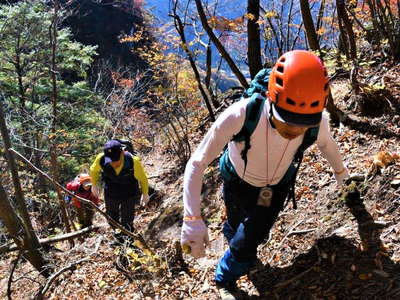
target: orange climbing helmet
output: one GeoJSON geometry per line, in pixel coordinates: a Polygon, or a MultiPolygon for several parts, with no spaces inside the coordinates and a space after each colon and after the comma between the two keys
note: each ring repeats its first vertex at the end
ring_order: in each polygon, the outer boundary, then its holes
{"type": "Polygon", "coordinates": [[[269,97],[272,104],[272,115],[279,120],[296,125],[313,126],[320,124],[322,116],[322,112],[326,104],[329,91],[329,81],[326,69],[320,58],[311,52],[303,50],[294,50],[283,54],[277,61],[270,75],[268,86],[269,97]]]}
{"type": "Polygon", "coordinates": [[[89,186],[93,185],[91,183],[91,177],[87,174],[85,173],[83,173],[79,175],[79,183],[85,186],[89,186]]]}

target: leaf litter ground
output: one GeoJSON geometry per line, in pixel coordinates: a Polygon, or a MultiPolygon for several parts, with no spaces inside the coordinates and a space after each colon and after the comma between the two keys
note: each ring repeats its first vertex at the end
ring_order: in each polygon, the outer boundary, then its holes
{"type": "MultiPolygon", "coordinates": [[[[352,130],[346,127],[331,129],[347,164],[352,173],[365,174],[372,172],[368,179],[359,185],[361,201],[348,205],[339,197],[329,165],[321,156],[316,146],[310,149],[300,172],[297,188],[298,208],[293,210],[291,202],[280,215],[271,233],[270,239],[259,247],[259,261],[254,269],[238,281],[244,299],[400,299],[400,209],[400,186],[398,182],[400,174],[400,162],[397,158],[384,168],[374,168],[374,155],[380,151],[392,154],[399,153],[399,137],[385,138],[352,130]]],[[[207,218],[211,242],[206,258],[197,261],[185,256],[183,261],[177,243],[179,239],[182,209],[182,170],[171,163],[172,159],[160,150],[143,157],[151,182],[157,193],[146,209],[138,209],[135,224],[136,230],[142,233],[158,256],[152,256],[137,248],[114,247],[111,229],[106,225],[83,240],[76,240],[75,247],[71,249],[66,241],[55,245],[60,251],[49,251],[48,256],[53,258],[58,270],[84,258],[89,259],[70,271],[63,272],[53,283],[46,295],[46,299],[218,299],[213,277],[216,262],[227,247],[221,232],[224,216],[217,168],[213,166],[207,169],[203,191],[205,208],[203,212],[207,218]]],[[[18,264],[13,276],[12,295],[13,299],[33,299],[43,281],[28,263],[23,262],[18,264]]],[[[12,253],[3,256],[0,262],[0,298],[6,298],[8,279],[16,254],[12,253]]],[[[398,117],[376,117],[370,121],[400,134],[400,121],[398,117]]],[[[338,100],[348,86],[339,81],[333,86],[338,100]]],[[[398,85],[394,84],[392,90],[396,99],[400,99],[398,85]]],[[[96,216],[96,223],[105,222],[100,216],[96,216]]],[[[346,103],[339,102],[341,107],[346,107],[346,103]]],[[[395,79],[398,73],[389,75],[395,79]]]]}

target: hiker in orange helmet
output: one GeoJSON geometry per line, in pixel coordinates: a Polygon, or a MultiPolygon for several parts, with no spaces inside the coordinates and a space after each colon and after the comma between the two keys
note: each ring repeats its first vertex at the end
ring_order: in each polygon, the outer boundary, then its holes
{"type": "Polygon", "coordinates": [[[347,169],[344,165],[337,145],[330,133],[328,116],[323,112],[329,92],[329,84],[326,70],[321,60],[311,52],[300,50],[286,52],[278,59],[273,69],[263,69],[255,77],[241,100],[228,107],[216,120],[188,162],[185,169],[183,198],[184,204],[184,215],[181,236],[181,244],[193,257],[197,258],[205,255],[205,245],[208,241],[207,228],[201,216],[200,199],[203,173],[207,167],[220,153],[226,144],[229,144],[220,159],[220,172],[223,179],[223,196],[227,214],[227,220],[223,227],[223,232],[229,243],[229,247],[219,262],[216,269],[215,280],[222,299],[235,299],[236,281],[239,277],[247,273],[256,261],[257,248],[269,235],[270,231],[280,212],[284,209],[286,200],[292,199],[295,208],[294,186],[297,174],[305,149],[315,142],[320,150],[331,166],[336,181],[339,186],[348,175],[347,169]]]}
{"type": "MultiPolygon", "coordinates": [[[[92,185],[91,178],[88,174],[82,173],[76,177],[73,181],[67,183],[66,188],[73,193],[78,196],[85,199],[92,201],[95,205],[99,205],[99,199],[93,194],[91,189],[92,185]]],[[[79,223],[81,224],[83,228],[86,227],[91,226],[94,213],[94,209],[89,205],[85,203],[81,203],[76,197],[72,197],[67,194],[66,200],[70,202],[72,198],[72,203],[76,210],[79,223]]]]}

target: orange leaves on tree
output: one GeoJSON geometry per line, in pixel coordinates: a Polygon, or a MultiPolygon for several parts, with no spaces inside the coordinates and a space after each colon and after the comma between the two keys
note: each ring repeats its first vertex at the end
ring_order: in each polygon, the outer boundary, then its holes
{"type": "Polygon", "coordinates": [[[111,77],[113,81],[114,84],[119,87],[125,89],[130,89],[134,88],[135,84],[140,80],[140,76],[138,75],[134,78],[126,78],[122,77],[122,74],[118,72],[111,72],[111,77]]]}
{"type": "Polygon", "coordinates": [[[123,35],[119,40],[120,43],[137,42],[141,41],[141,40],[145,39],[145,36],[144,36],[142,31],[138,31],[131,35],[123,35]]]}
{"type": "Polygon", "coordinates": [[[267,11],[264,16],[266,17],[264,18],[274,18],[278,16],[277,12],[272,10],[271,11],[267,11]]]}
{"type": "Polygon", "coordinates": [[[211,27],[219,31],[224,32],[240,32],[242,31],[242,27],[244,24],[244,16],[241,16],[237,18],[233,19],[226,18],[221,16],[211,16],[208,21],[211,27]]]}
{"type": "Polygon", "coordinates": [[[320,28],[316,31],[317,35],[323,35],[326,31],[327,30],[323,27],[320,28]]]}
{"type": "Polygon", "coordinates": [[[245,14],[245,17],[250,20],[255,20],[255,16],[253,14],[249,13],[245,14]]]}

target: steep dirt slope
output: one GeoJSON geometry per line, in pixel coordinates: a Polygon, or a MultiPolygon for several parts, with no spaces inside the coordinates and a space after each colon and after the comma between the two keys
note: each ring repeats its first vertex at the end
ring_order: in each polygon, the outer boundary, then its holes
{"type": "MultiPolygon", "coordinates": [[[[398,181],[400,174],[400,159],[395,159],[384,168],[372,169],[375,154],[382,150],[392,155],[399,152],[400,137],[383,138],[367,133],[360,133],[345,127],[333,128],[334,138],[338,143],[346,163],[352,173],[365,174],[367,179],[357,186],[361,199],[353,191],[350,203],[339,197],[333,176],[327,163],[321,156],[316,146],[310,149],[302,167],[297,188],[298,199],[296,211],[289,202],[274,227],[269,241],[259,247],[259,261],[255,269],[240,279],[239,285],[248,299],[400,299],[400,224],[400,185],[398,181]]],[[[181,216],[182,169],[176,166],[171,158],[157,150],[142,158],[156,192],[147,208],[138,210],[135,225],[158,255],[162,261],[137,248],[127,249],[112,246],[111,230],[106,225],[83,241],[77,241],[75,248],[69,250],[67,242],[55,246],[63,251],[49,251],[61,268],[85,258],[75,269],[63,273],[52,284],[46,296],[50,299],[218,299],[213,279],[215,264],[227,246],[220,231],[224,220],[217,167],[211,167],[207,170],[203,192],[205,209],[211,241],[207,258],[197,261],[186,256],[184,262],[175,242],[179,239],[181,216]]],[[[27,263],[19,263],[15,271],[12,287],[14,299],[29,299],[35,295],[42,280],[36,274],[27,263]]],[[[16,253],[4,255],[0,263],[0,297],[6,297],[8,277],[16,253]]],[[[371,118],[371,124],[379,124],[383,129],[395,131],[400,129],[398,116],[371,118]]],[[[336,82],[334,92],[338,100],[347,93],[345,83],[336,82]]],[[[96,216],[97,223],[105,222],[101,217],[96,216]]],[[[340,103],[343,108],[347,103],[340,103]]]]}

